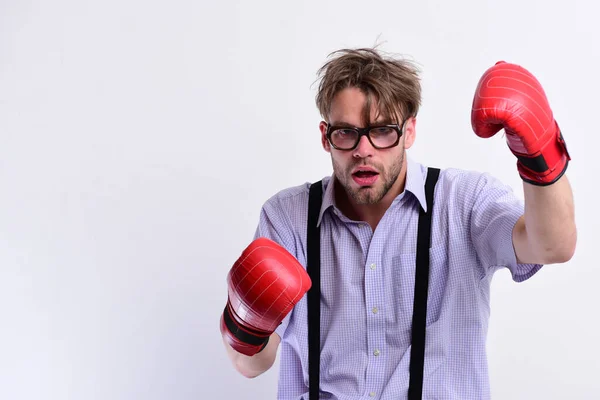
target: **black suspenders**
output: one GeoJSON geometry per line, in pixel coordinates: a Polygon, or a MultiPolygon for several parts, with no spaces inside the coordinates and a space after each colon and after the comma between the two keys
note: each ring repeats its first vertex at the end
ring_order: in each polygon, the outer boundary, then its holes
{"type": "Polygon", "coordinates": [[[320,349],[320,299],[321,295],[320,274],[320,231],[317,225],[322,199],[323,190],[321,180],[311,185],[309,193],[309,205],[307,239],[307,272],[311,280],[311,287],[307,293],[308,321],[308,355],[309,377],[309,400],[319,400],[320,349]]]}
{"type": "MultiPolygon", "coordinates": [[[[408,400],[422,400],[427,301],[429,280],[429,250],[431,242],[431,216],[433,209],[433,192],[440,173],[438,168],[428,168],[425,191],[428,212],[420,208],[418,227],[416,265],[414,303],[412,325],[412,340],[408,400]]],[[[308,225],[307,236],[307,271],[313,283],[307,294],[308,316],[308,356],[309,378],[309,400],[319,400],[320,346],[320,299],[321,295],[320,274],[320,231],[317,225],[323,194],[322,181],[311,184],[309,195],[308,225]]]]}

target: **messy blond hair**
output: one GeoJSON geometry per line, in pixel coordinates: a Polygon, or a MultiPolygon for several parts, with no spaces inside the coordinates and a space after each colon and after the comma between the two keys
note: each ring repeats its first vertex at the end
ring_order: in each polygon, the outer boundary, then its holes
{"type": "Polygon", "coordinates": [[[328,56],[333,59],[326,62],[317,72],[320,82],[316,98],[316,104],[321,115],[327,122],[332,102],[335,96],[339,91],[349,87],[355,87],[359,89],[366,95],[367,99],[363,112],[364,123],[368,125],[371,119],[371,107],[373,102],[377,102],[378,114],[374,118],[382,117],[393,122],[399,123],[405,118],[417,115],[421,102],[421,87],[418,68],[411,62],[407,60],[385,56],[374,48],[360,48],[337,50],[328,56]]]}

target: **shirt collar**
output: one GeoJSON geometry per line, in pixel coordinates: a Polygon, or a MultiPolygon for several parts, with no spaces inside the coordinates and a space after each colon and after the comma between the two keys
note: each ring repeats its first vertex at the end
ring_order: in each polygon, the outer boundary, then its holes
{"type": "Polygon", "coordinates": [[[427,172],[427,168],[420,164],[415,162],[409,157],[407,155],[407,176],[405,186],[405,190],[411,193],[416,197],[424,211],[427,212],[427,206],[425,194],[425,181],[427,172]]]}
{"type": "MultiPolygon", "coordinates": [[[[426,213],[427,209],[424,186],[427,169],[414,161],[407,155],[407,172],[405,186],[405,192],[412,193],[416,198],[426,213]]],[[[325,212],[331,207],[335,207],[335,201],[334,186],[336,183],[335,175],[333,175],[322,180],[325,185],[325,187],[322,204],[317,224],[319,226],[325,212]]]]}

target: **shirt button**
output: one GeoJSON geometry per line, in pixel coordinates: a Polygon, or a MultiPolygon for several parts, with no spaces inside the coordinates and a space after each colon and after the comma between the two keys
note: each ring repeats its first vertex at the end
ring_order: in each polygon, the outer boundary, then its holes
{"type": "Polygon", "coordinates": [[[371,269],[374,270],[376,269],[376,264],[374,263],[373,262],[370,266],[371,269]]]}
{"type": "Polygon", "coordinates": [[[377,306],[376,308],[375,306],[372,310],[373,313],[376,314],[377,314],[378,310],[377,306]]]}
{"type": "Polygon", "coordinates": [[[374,392],[370,392],[369,395],[371,397],[375,397],[376,393],[374,392]]]}
{"type": "Polygon", "coordinates": [[[375,356],[379,356],[380,354],[380,352],[377,348],[376,351],[375,349],[373,353],[374,355],[375,356]]]}

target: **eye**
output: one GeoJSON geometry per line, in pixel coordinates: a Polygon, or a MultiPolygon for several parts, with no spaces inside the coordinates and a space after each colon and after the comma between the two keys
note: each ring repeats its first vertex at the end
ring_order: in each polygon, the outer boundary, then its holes
{"type": "Polygon", "coordinates": [[[391,135],[396,133],[394,129],[389,127],[378,127],[371,129],[371,135],[382,136],[391,135]]]}
{"type": "Polygon", "coordinates": [[[350,129],[338,129],[333,132],[334,135],[337,135],[341,137],[348,136],[353,136],[357,133],[354,130],[350,129]]]}

